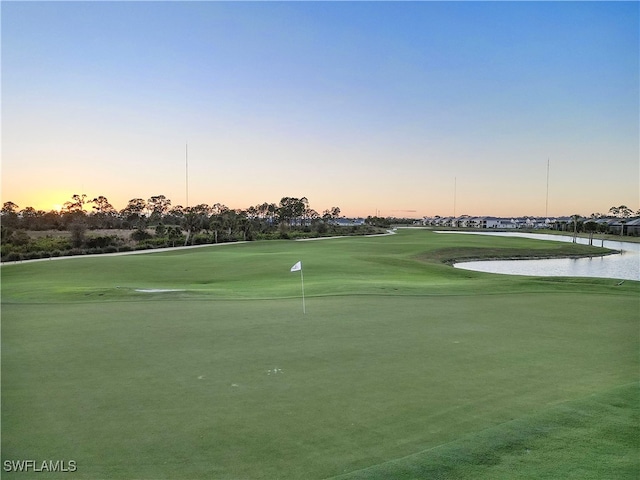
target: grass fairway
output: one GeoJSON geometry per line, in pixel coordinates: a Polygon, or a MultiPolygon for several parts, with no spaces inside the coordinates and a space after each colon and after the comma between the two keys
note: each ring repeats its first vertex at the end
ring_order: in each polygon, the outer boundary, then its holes
{"type": "MultiPolygon", "coordinates": [[[[419,230],[386,237],[352,238],[304,242],[261,242],[139,255],[49,261],[2,266],[2,460],[74,460],[78,466],[73,478],[209,479],[436,478],[638,478],[638,340],[640,283],[597,279],[545,278],[503,276],[453,269],[441,261],[466,255],[567,254],[583,252],[590,247],[525,239],[445,235],[419,230]],[[298,259],[303,261],[307,314],[302,314],[299,274],[288,270],[298,259]]],[[[3,470],[3,478],[30,478],[34,475],[3,470]]],[[[63,478],[72,474],[40,472],[38,478],[63,478]]]]}

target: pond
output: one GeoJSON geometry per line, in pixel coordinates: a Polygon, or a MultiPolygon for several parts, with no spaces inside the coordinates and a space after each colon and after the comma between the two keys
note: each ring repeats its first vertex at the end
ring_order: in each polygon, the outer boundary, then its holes
{"type": "MultiPolygon", "coordinates": [[[[636,243],[612,241],[595,239],[592,244],[619,251],[622,253],[598,257],[571,259],[511,260],[500,260],[465,262],[456,263],[453,267],[464,269],[492,273],[534,276],[598,277],[625,280],[640,280],[640,244],[636,243]]],[[[516,236],[542,240],[573,242],[573,236],[561,236],[546,234],[537,234],[506,232],[436,232],[443,233],[506,236],[516,236]]],[[[577,243],[588,244],[588,239],[582,238],[577,238],[577,243]]]]}

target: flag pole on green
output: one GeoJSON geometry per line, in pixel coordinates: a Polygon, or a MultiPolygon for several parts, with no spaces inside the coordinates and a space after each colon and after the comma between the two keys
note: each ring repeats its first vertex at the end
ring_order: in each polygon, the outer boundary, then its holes
{"type": "Polygon", "coordinates": [[[301,278],[302,292],[302,296],[303,314],[306,314],[305,302],[304,291],[304,284],[302,266],[301,261],[299,261],[291,267],[290,271],[293,272],[300,271],[301,278]]]}

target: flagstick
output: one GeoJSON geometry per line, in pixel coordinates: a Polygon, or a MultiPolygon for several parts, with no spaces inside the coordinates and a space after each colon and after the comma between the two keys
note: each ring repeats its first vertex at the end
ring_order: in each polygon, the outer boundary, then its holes
{"type": "Polygon", "coordinates": [[[305,302],[304,289],[303,273],[302,268],[300,271],[301,275],[302,293],[303,315],[304,314],[306,314],[305,302]]]}

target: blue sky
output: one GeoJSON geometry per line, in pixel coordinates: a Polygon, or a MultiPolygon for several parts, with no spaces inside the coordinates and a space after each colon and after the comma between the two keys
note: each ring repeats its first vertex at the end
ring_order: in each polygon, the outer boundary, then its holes
{"type": "Polygon", "coordinates": [[[639,209],[639,3],[635,2],[123,2],[2,2],[2,200],[49,210],[77,193],[106,196],[119,209],[130,199],[162,194],[185,206],[185,142],[189,145],[189,203],[223,203],[234,209],[289,196],[306,196],[317,211],[339,205],[345,215],[452,215],[455,195],[456,214],[545,215],[547,160],[551,159],[548,215],[605,212],[614,204],[639,209]]]}

